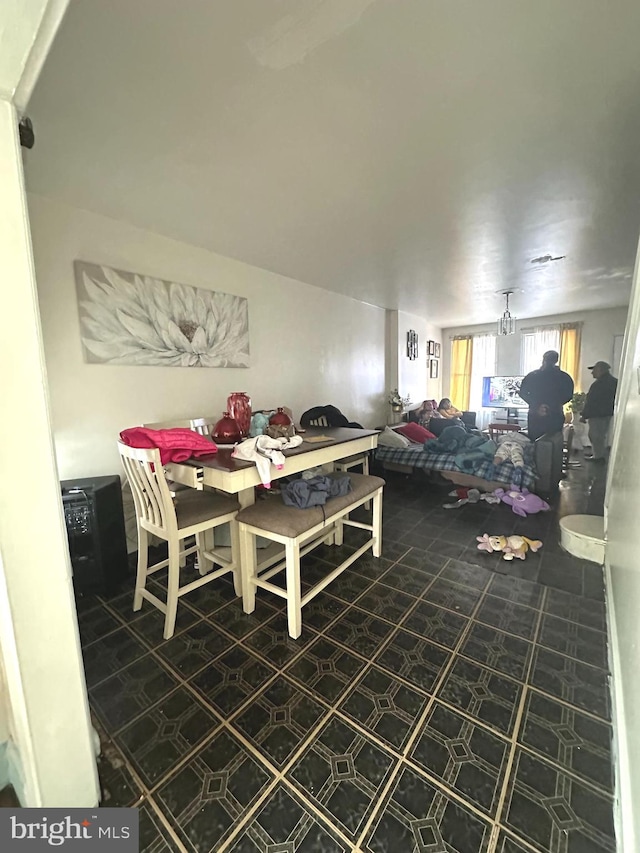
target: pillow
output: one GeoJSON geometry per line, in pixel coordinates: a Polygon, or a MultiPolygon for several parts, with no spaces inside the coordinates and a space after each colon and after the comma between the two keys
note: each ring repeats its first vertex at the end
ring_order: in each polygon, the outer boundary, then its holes
{"type": "Polygon", "coordinates": [[[395,431],[390,429],[388,426],[379,434],[378,440],[378,444],[382,446],[395,447],[408,447],[411,443],[409,439],[395,431]]]}
{"type": "Polygon", "coordinates": [[[435,438],[436,436],[418,423],[412,422],[397,428],[396,427],[396,432],[401,434],[413,442],[423,444],[425,440],[435,438]]]}

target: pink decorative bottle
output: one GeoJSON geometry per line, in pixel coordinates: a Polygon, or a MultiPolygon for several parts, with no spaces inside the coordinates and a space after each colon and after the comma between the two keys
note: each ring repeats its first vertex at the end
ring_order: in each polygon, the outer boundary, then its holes
{"type": "Polygon", "coordinates": [[[246,437],[249,432],[252,412],[251,407],[251,400],[246,392],[232,392],[227,399],[227,408],[230,415],[236,422],[240,431],[242,437],[246,437]]]}
{"type": "Polygon", "coordinates": [[[212,434],[213,441],[220,444],[235,444],[241,440],[241,435],[238,425],[234,419],[230,417],[229,412],[224,412],[222,417],[215,425],[212,434]]]}
{"type": "Polygon", "coordinates": [[[275,425],[288,426],[291,424],[291,420],[288,415],[284,412],[283,407],[278,407],[276,413],[270,417],[269,422],[270,425],[275,425]]]}

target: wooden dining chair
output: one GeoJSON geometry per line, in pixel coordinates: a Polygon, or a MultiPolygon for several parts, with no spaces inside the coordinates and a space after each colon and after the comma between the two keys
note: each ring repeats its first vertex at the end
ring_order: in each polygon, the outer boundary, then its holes
{"type": "Polygon", "coordinates": [[[214,427],[218,419],[212,416],[213,417],[206,417],[194,418],[190,420],[189,428],[202,435],[207,437],[211,436],[214,427]]]}
{"type": "Polygon", "coordinates": [[[488,430],[490,439],[495,440],[498,436],[512,432],[520,432],[522,428],[517,424],[512,424],[500,422],[489,423],[488,430]]]}
{"type": "Polygon", "coordinates": [[[191,419],[176,419],[174,420],[170,420],[159,422],[145,423],[141,425],[145,428],[158,430],[160,429],[183,428],[191,429],[191,419]]]}
{"type": "Polygon", "coordinates": [[[234,520],[240,507],[237,500],[212,492],[190,489],[171,495],[157,449],[133,448],[118,441],[118,448],[134,499],[138,538],[138,558],[133,610],[139,611],[145,598],[165,614],[164,636],[166,640],[174,634],[178,599],[183,595],[230,572],[233,576],[236,595],[242,595],[237,524],[231,524],[231,559],[205,546],[205,533],[234,520]],[[196,552],[200,571],[210,563],[211,571],[194,581],[180,586],[180,563],[190,554],[196,552]],[[165,603],[146,588],[147,577],[168,566],[167,599],[165,603]],[[168,559],[148,566],[149,533],[156,536],[168,543],[168,559]],[[195,545],[181,549],[185,539],[195,535],[195,545]]]}

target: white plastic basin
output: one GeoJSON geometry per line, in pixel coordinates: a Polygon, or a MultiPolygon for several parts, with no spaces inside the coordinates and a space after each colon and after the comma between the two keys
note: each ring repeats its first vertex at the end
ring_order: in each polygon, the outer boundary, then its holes
{"type": "Polygon", "coordinates": [[[574,556],[603,565],[605,553],[604,520],[603,516],[585,515],[570,515],[560,520],[560,541],[563,548],[574,556]]]}

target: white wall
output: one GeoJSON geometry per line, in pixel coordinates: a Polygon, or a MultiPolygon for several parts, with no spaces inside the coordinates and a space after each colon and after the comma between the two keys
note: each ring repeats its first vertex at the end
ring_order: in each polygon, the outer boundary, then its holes
{"type": "Polygon", "coordinates": [[[617,837],[621,851],[637,851],[640,847],[640,683],[638,676],[640,669],[640,564],[638,560],[635,535],[638,527],[637,495],[640,474],[640,251],[637,261],[619,382],[614,435],[605,505],[606,545],[606,579],[613,677],[611,681],[614,700],[614,718],[617,746],[617,800],[620,805],[621,824],[617,837]]]}
{"type": "Polygon", "coordinates": [[[403,388],[411,389],[411,396],[414,403],[420,402],[425,399],[435,398],[440,399],[441,379],[441,359],[439,359],[438,379],[430,379],[429,360],[434,357],[427,354],[427,344],[428,340],[436,341],[441,344],[442,336],[441,330],[429,323],[423,318],[406,312],[398,311],[399,387],[404,395],[403,388]],[[418,333],[418,359],[410,360],[407,356],[407,332],[412,329],[418,333]]]}
{"type": "Polygon", "coordinates": [[[350,418],[370,427],[383,422],[386,414],[384,310],[151,233],[120,222],[36,196],[28,196],[57,456],[61,479],[121,472],[116,446],[117,434],[124,428],[145,422],[221,414],[230,391],[248,391],[256,408],[289,405],[298,416],[311,405],[334,404],[350,418]],[[245,296],[249,302],[251,367],[214,369],[135,367],[87,364],[83,362],[72,262],[78,258],[175,281],[245,296]]]}
{"type": "MultiPolygon", "coordinates": [[[[586,391],[593,380],[587,366],[598,360],[605,360],[613,365],[614,351],[614,337],[624,333],[627,314],[627,307],[622,307],[528,319],[517,322],[517,330],[515,335],[497,338],[497,375],[519,375],[521,370],[520,358],[521,340],[520,330],[538,326],[582,321],[581,373],[580,378],[581,389],[586,391]]],[[[473,334],[495,331],[496,323],[477,326],[469,326],[452,328],[443,330],[444,348],[444,375],[443,386],[445,395],[449,390],[451,344],[450,340],[454,335],[473,334]]]]}
{"type": "Polygon", "coordinates": [[[397,387],[403,397],[410,396],[413,404],[421,402],[425,399],[441,398],[441,377],[442,359],[439,359],[439,374],[437,379],[429,379],[429,361],[432,356],[427,355],[427,341],[432,340],[442,344],[442,333],[441,329],[429,323],[422,317],[404,311],[387,310],[387,382],[389,391],[397,387]],[[407,355],[407,334],[411,329],[418,334],[418,359],[409,359],[407,355]]]}

